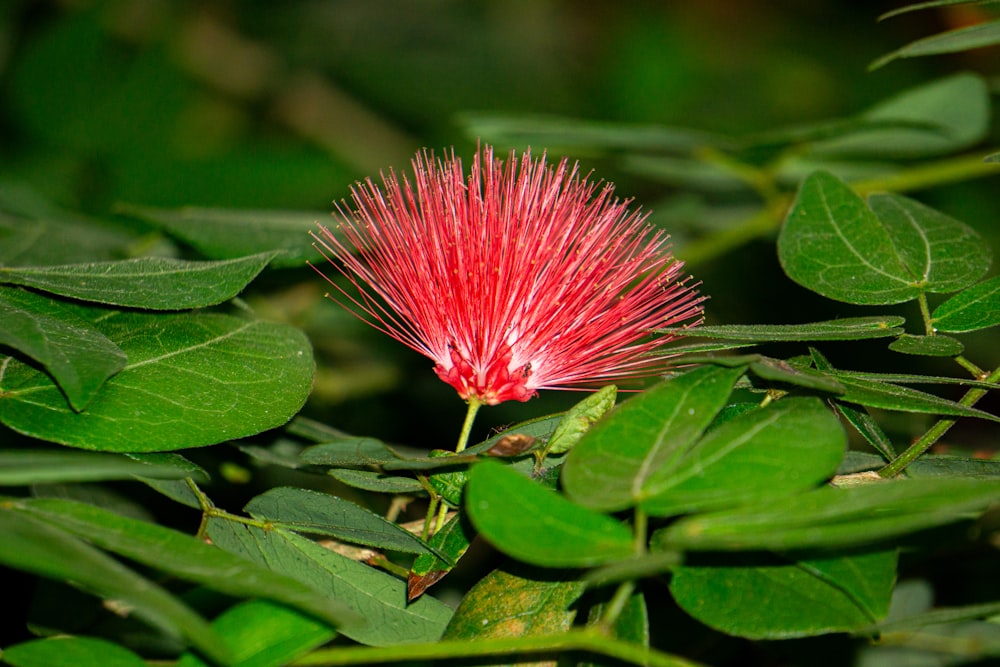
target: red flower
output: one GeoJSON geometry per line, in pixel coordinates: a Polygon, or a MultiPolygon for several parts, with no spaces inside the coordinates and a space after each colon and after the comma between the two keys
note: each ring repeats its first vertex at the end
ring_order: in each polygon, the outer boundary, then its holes
{"type": "Polygon", "coordinates": [[[513,152],[506,162],[494,158],[491,147],[484,147],[474,158],[471,174],[466,178],[460,158],[436,160],[425,152],[414,159],[414,183],[389,172],[381,188],[369,179],[352,189],[355,211],[349,215],[338,205],[342,219],[335,233],[320,224],[320,234],[313,234],[318,248],[360,292],[354,296],[335,284],[345,306],[361,319],[436,362],[435,372],[464,398],[490,404],[531,398],[539,389],[571,388],[649,376],[662,368],[662,359],[649,354],[674,337],[650,335],[653,328],[700,322],[702,299],[681,275],[682,264],[669,254],[666,235],[647,226],[644,215],[627,210],[628,203],[613,198],[613,186],[592,184],[564,159],[554,167],[525,153],[517,160],[513,152]]]}

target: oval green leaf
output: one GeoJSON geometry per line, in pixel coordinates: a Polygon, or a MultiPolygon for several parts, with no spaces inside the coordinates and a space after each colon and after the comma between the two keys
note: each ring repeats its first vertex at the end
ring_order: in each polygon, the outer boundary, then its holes
{"type": "Polygon", "coordinates": [[[932,324],[935,330],[951,333],[965,333],[1000,325],[1000,276],[996,276],[958,293],[937,307],[932,314],[932,324]]]}
{"type": "Polygon", "coordinates": [[[520,560],[545,567],[586,567],[628,558],[634,554],[633,538],[630,530],[615,519],[573,503],[504,465],[491,461],[484,461],[471,468],[466,489],[466,509],[476,529],[499,550],[520,560]]]}
{"type": "Polygon", "coordinates": [[[920,336],[905,334],[895,340],[888,346],[890,350],[900,353],[920,356],[953,357],[963,354],[964,346],[959,340],[951,337],[938,335],[928,336],[920,336]]]}
{"type": "Polygon", "coordinates": [[[25,435],[87,449],[111,451],[161,451],[202,446],[251,435],[284,424],[301,408],[311,388],[314,365],[308,340],[300,331],[283,324],[247,320],[220,314],[199,313],[160,315],[122,311],[93,323],[126,353],[129,361],[123,370],[109,380],[85,412],[77,414],[68,407],[56,385],[43,373],[17,361],[7,364],[0,378],[0,421],[25,435]]]}
{"type": "Polygon", "coordinates": [[[819,399],[811,398],[786,398],[771,405],[736,416],[710,431],[679,460],[666,482],[671,484],[658,495],[644,500],[641,505],[650,515],[661,516],[711,509],[768,498],[788,496],[814,486],[835,473],[846,449],[846,437],[835,416],[819,399]]]}
{"type": "Polygon", "coordinates": [[[3,662],[14,667],[148,667],[147,663],[139,656],[126,648],[106,640],[83,637],[57,636],[20,643],[3,649],[3,662]]]}
{"type": "Polygon", "coordinates": [[[832,174],[820,170],[806,178],[786,219],[778,240],[779,259],[786,274],[797,283],[828,298],[861,305],[886,305],[912,300],[921,293],[920,278],[908,268],[897,250],[887,228],[848,185],[832,174]]]}
{"type": "Polygon", "coordinates": [[[671,485],[672,468],[708,426],[723,407],[735,382],[744,372],[743,367],[731,368],[706,366],[677,376],[623,403],[597,423],[570,452],[562,470],[562,483],[568,497],[583,506],[603,511],[617,511],[631,507],[647,498],[655,496],[671,485]]]}

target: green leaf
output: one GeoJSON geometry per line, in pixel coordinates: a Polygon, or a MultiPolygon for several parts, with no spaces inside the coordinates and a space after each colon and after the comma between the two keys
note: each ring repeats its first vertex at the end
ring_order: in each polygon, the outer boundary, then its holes
{"type": "Polygon", "coordinates": [[[410,601],[422,595],[431,586],[453,569],[455,565],[468,549],[475,534],[464,512],[460,509],[430,538],[429,543],[438,553],[443,553],[446,558],[442,559],[430,553],[422,554],[416,558],[411,568],[407,581],[407,596],[410,601]]]}
{"type": "Polygon", "coordinates": [[[121,370],[126,364],[125,354],[114,342],[83,319],[72,309],[52,300],[25,290],[0,286],[0,344],[18,350],[41,364],[57,383],[75,410],[84,410],[94,398],[108,378],[121,370]]]}
{"type": "MultiPolygon", "coordinates": [[[[648,613],[645,598],[641,590],[637,590],[631,594],[610,628],[610,636],[637,646],[648,647],[650,642],[650,633],[648,613]]],[[[607,602],[600,602],[591,608],[588,620],[588,626],[600,628],[602,617],[609,605],[607,602]]],[[[587,662],[580,664],[580,667],[617,667],[619,661],[599,658],[595,656],[587,662]]]]}
{"type": "Polygon", "coordinates": [[[329,212],[266,210],[248,210],[217,208],[184,207],[177,209],[167,209],[120,203],[116,209],[119,213],[153,223],[171,235],[184,241],[209,258],[223,260],[274,251],[281,251],[270,264],[275,267],[302,266],[308,259],[320,257],[313,247],[309,232],[315,230],[317,221],[330,219],[329,212]]]}
{"type": "Polygon", "coordinates": [[[766,357],[759,354],[757,359],[751,359],[748,354],[748,369],[754,375],[770,382],[778,382],[813,390],[837,395],[844,393],[844,387],[833,377],[806,367],[797,367],[785,361],[766,357]]]}
{"type": "Polygon", "coordinates": [[[67,407],[59,391],[47,375],[19,362],[8,363],[0,376],[0,422],[28,436],[88,449],[112,451],[160,451],[208,445],[257,433],[283,424],[301,408],[311,388],[314,365],[308,340],[302,333],[290,326],[207,313],[159,315],[120,311],[93,323],[126,353],[129,363],[107,383],[85,412],[77,414],[67,407]]]}
{"type": "Polygon", "coordinates": [[[794,498],[758,503],[733,509],[683,518],[653,535],[653,543],[666,550],[746,550],[775,549],[779,550],[857,546],[883,542],[902,535],[972,517],[1000,499],[1000,482],[962,479],[913,479],[887,481],[843,488],[828,487],[802,494],[794,498]]]}
{"type": "Polygon", "coordinates": [[[204,477],[204,471],[170,462],[141,462],[121,455],[60,450],[53,451],[37,450],[11,451],[0,451],[0,485],[15,486],[64,482],[83,482],[109,480],[126,480],[141,477],[164,479],[181,479],[192,476],[204,477]]]}
{"type": "Polygon", "coordinates": [[[570,450],[576,444],[598,419],[614,407],[618,389],[613,385],[608,385],[590,395],[572,407],[566,412],[542,450],[544,456],[563,453],[570,450]]]}
{"type": "Polygon", "coordinates": [[[493,570],[472,587],[462,600],[444,635],[444,639],[465,639],[473,641],[477,639],[550,635],[569,630],[576,615],[576,603],[584,589],[583,584],[574,578],[560,577],[558,573],[532,571],[525,568],[493,570]]]}
{"type": "Polygon", "coordinates": [[[891,10],[880,15],[877,20],[882,21],[896,16],[915,11],[959,4],[986,4],[997,1],[995,0],[929,0],[927,1],[907,5],[891,10]]]}
{"type": "Polygon", "coordinates": [[[952,333],[965,333],[1000,325],[1000,276],[996,276],[958,293],[937,307],[932,313],[932,324],[936,331],[952,333]]]}
{"type": "Polygon", "coordinates": [[[1000,44],[1000,20],[995,20],[955,29],[920,39],[908,44],[903,47],[881,57],[868,66],[870,70],[877,69],[897,59],[960,52],[1000,44]]]}
{"type": "Polygon", "coordinates": [[[476,529],[499,550],[525,562],[548,567],[586,567],[631,557],[634,552],[633,538],[630,530],[615,519],[573,503],[504,465],[491,461],[484,461],[471,468],[466,489],[465,507],[476,529]]]}
{"type": "Polygon", "coordinates": [[[794,325],[724,325],[710,326],[700,325],[696,329],[670,328],[658,330],[663,332],[718,339],[757,342],[847,340],[859,340],[899,336],[903,331],[902,326],[905,321],[903,317],[895,316],[882,316],[880,317],[869,317],[847,318],[794,325]]]}
{"type": "Polygon", "coordinates": [[[878,104],[861,114],[863,120],[908,123],[909,127],[873,129],[813,144],[812,151],[817,156],[867,158],[883,161],[888,158],[911,159],[917,157],[951,153],[974,145],[988,136],[991,116],[989,91],[983,77],[970,73],[957,73],[902,92],[878,104]]]}
{"type": "Polygon", "coordinates": [[[407,605],[405,583],[383,572],[349,559],[291,531],[280,529],[266,531],[253,526],[213,518],[209,523],[208,532],[213,542],[223,549],[271,569],[276,573],[295,578],[310,590],[321,592],[330,599],[353,610],[364,621],[346,623],[339,627],[340,632],[358,642],[371,645],[386,645],[435,641],[439,639],[452,614],[451,610],[438,600],[426,595],[407,605]]]}
{"type": "Polygon", "coordinates": [[[254,518],[267,521],[277,526],[317,535],[328,535],[343,541],[386,550],[417,554],[431,553],[428,545],[411,532],[352,502],[329,494],[292,487],[275,487],[250,500],[244,509],[254,518]]]}
{"type": "Polygon", "coordinates": [[[712,421],[725,404],[734,383],[744,372],[743,368],[702,367],[677,376],[621,404],[592,428],[568,455],[562,470],[562,483],[568,497],[583,506],[604,511],[616,511],[628,508],[657,495],[670,486],[674,466],[712,421]]]}
{"type": "Polygon", "coordinates": [[[408,495],[423,496],[427,493],[425,488],[415,479],[411,477],[385,474],[380,472],[339,468],[332,468],[325,473],[349,487],[373,492],[397,495],[408,495]]]}
{"type": "Polygon", "coordinates": [[[2,655],[4,663],[17,667],[147,667],[147,663],[140,657],[131,651],[117,644],[102,639],[63,636],[32,640],[4,648],[2,655]]]}
{"type": "MultiPolygon", "coordinates": [[[[286,607],[262,600],[252,600],[232,607],[215,619],[211,625],[229,647],[234,660],[229,667],[283,667],[308,651],[325,643],[334,637],[335,633],[326,625],[286,607]]],[[[195,653],[187,652],[176,663],[176,667],[211,667],[195,653]]]]}
{"type": "Polygon", "coordinates": [[[937,293],[954,292],[972,285],[986,273],[992,261],[992,253],[985,241],[975,230],[956,220],[916,201],[896,194],[879,194],[869,197],[868,204],[888,231],[898,253],[912,274],[916,275],[925,291],[937,293]]]}
{"type": "Polygon", "coordinates": [[[984,162],[1000,162],[1000,153],[994,153],[989,155],[984,158],[984,162]]]}
{"type": "Polygon", "coordinates": [[[300,454],[300,458],[303,463],[312,465],[337,467],[344,466],[380,466],[388,462],[399,460],[399,456],[394,450],[382,442],[373,438],[347,436],[336,441],[327,442],[306,448],[300,454]]]}
{"type": "Polygon", "coordinates": [[[1000,421],[999,417],[978,409],[967,407],[955,402],[924,392],[883,382],[865,379],[852,375],[836,373],[833,375],[846,389],[845,393],[837,397],[838,401],[891,410],[941,415],[975,417],[995,421],[1000,421]]]}
{"type": "Polygon", "coordinates": [[[804,559],[765,555],[732,555],[696,558],[690,563],[676,569],[670,583],[671,592],[679,605],[702,623],[728,634],[754,639],[782,639],[855,630],[872,625],[887,615],[894,582],[897,557],[894,550],[853,555],[828,555],[804,559]],[[738,605],[731,604],[734,599],[741,601],[738,605]]]}
{"type": "Polygon", "coordinates": [[[597,152],[626,151],[685,153],[696,147],[720,144],[723,140],[718,137],[699,130],[661,126],[602,122],[555,116],[517,114],[477,113],[465,113],[458,118],[470,137],[481,137],[498,146],[522,149],[544,146],[550,154],[566,152],[578,155],[597,152]]]}
{"type": "Polygon", "coordinates": [[[908,268],[889,229],[848,185],[828,172],[815,172],[803,182],[778,239],[779,258],[786,274],[797,283],[828,298],[861,305],[886,305],[915,299],[921,292],[922,279],[908,268]]]}
{"type": "Polygon", "coordinates": [[[65,531],[22,511],[23,507],[8,503],[0,507],[0,532],[5,537],[0,542],[0,564],[56,580],[70,582],[74,586],[103,598],[117,600],[128,606],[137,617],[172,636],[185,638],[215,660],[226,663],[228,657],[226,649],[204,619],[158,585],[65,531]]]}
{"type": "Polygon", "coordinates": [[[952,357],[960,355],[964,350],[964,346],[959,340],[946,336],[937,335],[929,336],[920,336],[905,334],[890,343],[889,349],[896,352],[913,355],[943,357],[952,357]]]}
{"type": "Polygon", "coordinates": [[[303,609],[334,626],[356,621],[351,612],[324,594],[321,589],[311,589],[288,577],[273,573],[186,534],[143,521],[132,519],[83,503],[58,499],[35,499],[22,502],[19,507],[23,512],[74,534],[101,548],[175,576],[233,596],[262,597],[303,609]]]}
{"type": "Polygon", "coordinates": [[[846,447],[846,437],[836,418],[819,399],[811,398],[786,398],[766,407],[741,414],[712,429],[676,464],[660,493],[643,501],[640,506],[652,516],[665,516],[790,495],[812,487],[835,474],[846,447]]]}
{"type": "Polygon", "coordinates": [[[178,310],[199,308],[219,304],[236,296],[256,277],[277,253],[270,251],[255,255],[220,261],[189,261],[171,258],[147,257],[126,260],[36,267],[0,267],[0,282],[30,287],[61,296],[109,305],[156,310],[178,310]]]}

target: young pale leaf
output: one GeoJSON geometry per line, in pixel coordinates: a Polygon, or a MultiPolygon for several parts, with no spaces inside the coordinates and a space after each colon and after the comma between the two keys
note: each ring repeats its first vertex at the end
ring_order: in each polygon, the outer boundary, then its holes
{"type": "Polygon", "coordinates": [[[404,582],[394,577],[334,552],[298,534],[282,529],[265,531],[256,527],[218,519],[209,521],[208,533],[214,544],[227,551],[269,568],[277,574],[289,576],[304,584],[310,590],[320,592],[329,599],[354,611],[361,620],[347,623],[337,628],[343,634],[361,643],[379,646],[438,640],[452,615],[451,609],[437,600],[426,595],[408,605],[404,582]]]}
{"type": "Polygon", "coordinates": [[[918,277],[924,291],[939,293],[954,292],[972,285],[986,273],[992,261],[992,253],[982,237],[970,227],[914,200],[895,194],[877,194],[869,197],[868,203],[888,231],[897,252],[912,274],[918,277]]]}
{"type": "Polygon", "coordinates": [[[270,251],[254,255],[219,261],[190,261],[171,258],[147,257],[126,260],[53,266],[0,268],[0,282],[30,287],[69,298],[115,306],[159,310],[179,310],[199,308],[218,304],[237,296],[278,253],[270,251]]]}
{"type": "Polygon", "coordinates": [[[66,581],[83,590],[107,599],[116,600],[128,606],[137,617],[170,635],[185,638],[213,659],[223,663],[229,662],[227,649],[205,620],[178,599],[150,580],[67,532],[23,511],[23,506],[9,503],[0,510],[0,532],[4,537],[0,542],[0,563],[9,567],[61,581],[66,581]]]}
{"type": "Polygon", "coordinates": [[[1000,44],[1000,20],[995,20],[955,29],[920,39],[910,43],[901,48],[880,57],[869,66],[870,70],[878,69],[897,59],[960,52],[1000,44]]]}
{"type": "Polygon", "coordinates": [[[667,550],[774,550],[849,547],[883,542],[897,536],[975,516],[994,503],[1000,502],[1000,482],[994,480],[938,479],[887,481],[843,488],[828,487],[797,496],[794,500],[770,501],[738,508],[684,518],[654,534],[653,543],[667,550]]]}
{"type": "Polygon", "coordinates": [[[310,391],[314,366],[310,346],[304,334],[290,326],[207,313],[159,315],[135,312],[120,312],[94,323],[101,331],[122,348],[129,360],[125,368],[109,380],[85,412],[77,414],[68,407],[50,377],[22,363],[8,363],[0,380],[0,422],[29,436],[87,449],[111,451],[161,451],[208,445],[250,435],[282,425],[301,408],[310,391]]]}
{"type": "Polygon", "coordinates": [[[849,340],[859,340],[897,336],[903,332],[904,317],[895,316],[882,316],[880,317],[869,317],[847,318],[794,325],[732,325],[700,326],[694,330],[679,328],[662,329],[663,332],[718,339],[751,342],[759,342],[849,340]]]}
{"type": "MultiPolygon", "coordinates": [[[[306,652],[327,642],[337,634],[323,623],[289,608],[263,600],[252,600],[237,605],[227,610],[213,621],[212,627],[229,647],[234,660],[229,667],[283,667],[306,652]]],[[[214,667],[195,652],[187,652],[175,663],[175,667],[214,667]]],[[[95,667],[114,667],[106,664],[95,667]]]]}
{"type": "Polygon", "coordinates": [[[591,394],[568,410],[553,432],[543,450],[544,455],[563,453],[570,450],[583,436],[597,420],[614,407],[618,389],[613,385],[608,385],[596,392],[591,394]]]}
{"type": "Polygon", "coordinates": [[[931,155],[951,153],[982,141],[989,133],[991,112],[988,87],[982,77],[971,73],[959,73],[904,91],[862,113],[861,118],[870,121],[885,121],[899,123],[900,127],[860,131],[851,135],[816,143],[811,147],[814,154],[821,156],[868,158],[883,160],[887,158],[912,158],[931,155]]]}
{"type": "Polygon", "coordinates": [[[82,503],[59,499],[35,499],[22,502],[20,508],[22,512],[72,533],[102,548],[172,575],[229,595],[267,598],[305,610],[333,626],[356,620],[350,611],[317,589],[311,589],[288,577],[273,573],[185,534],[147,522],[125,517],[113,512],[82,503]]]}
{"type": "Polygon", "coordinates": [[[98,393],[105,381],[123,368],[126,363],[125,354],[116,344],[69,308],[55,301],[25,290],[0,286],[0,344],[15,349],[40,363],[56,382],[73,408],[78,411],[85,409],[98,393]]]}
{"type": "Polygon", "coordinates": [[[951,333],[964,333],[1000,325],[1000,276],[996,276],[958,293],[937,307],[932,314],[932,324],[935,330],[951,333]]]}
{"type": "Polygon", "coordinates": [[[64,482],[83,482],[109,480],[133,479],[140,477],[163,479],[181,479],[191,476],[203,476],[205,472],[198,473],[188,467],[165,461],[148,463],[134,460],[121,455],[60,450],[53,451],[33,450],[0,452],[0,486],[16,486],[64,482]]]}
{"type": "Polygon", "coordinates": [[[318,256],[307,233],[315,229],[317,220],[329,219],[329,212],[262,210],[186,207],[178,209],[166,209],[127,204],[117,206],[117,212],[153,223],[170,234],[186,242],[208,257],[221,260],[238,258],[253,254],[279,250],[280,254],[272,260],[272,265],[276,267],[302,266],[308,259],[318,256]]]}
{"type": "Polygon", "coordinates": [[[765,498],[786,497],[814,486],[834,474],[846,448],[846,437],[835,416],[817,398],[786,398],[766,407],[741,414],[712,429],[677,462],[659,495],[644,499],[640,506],[651,515],[664,516],[746,503],[765,498]]]}
{"type": "Polygon", "coordinates": [[[635,553],[631,531],[617,520],[571,502],[504,465],[491,461],[484,461],[472,467],[466,489],[466,508],[475,528],[499,550],[522,561],[547,567],[586,567],[628,558],[635,553]]]}
{"type": "Polygon", "coordinates": [[[815,172],[803,182],[778,239],[779,259],[786,274],[797,283],[828,298],[861,305],[882,305],[903,302],[916,298],[921,292],[921,279],[906,266],[887,228],[848,185],[828,172],[815,172]]]}
{"type": "Polygon", "coordinates": [[[844,393],[844,387],[833,377],[810,368],[794,366],[788,362],[759,355],[758,359],[749,361],[749,371],[754,375],[768,381],[784,383],[795,386],[836,395],[844,393]]]}
{"type": "Polygon", "coordinates": [[[562,483],[569,498],[586,507],[603,511],[617,511],[631,507],[669,487],[674,466],[723,408],[733,386],[744,371],[743,367],[731,368],[705,366],[677,376],[623,403],[593,427],[569,454],[562,470],[562,483]]]}
{"type": "Polygon", "coordinates": [[[924,356],[951,357],[960,355],[964,350],[964,346],[959,340],[946,336],[935,335],[931,336],[920,336],[904,334],[891,343],[888,347],[893,351],[905,354],[924,356]]]}
{"type": "Polygon", "coordinates": [[[463,598],[444,635],[444,639],[466,639],[472,641],[477,639],[556,634],[569,630],[576,616],[576,602],[584,591],[584,585],[578,579],[554,577],[547,571],[543,576],[519,568],[511,571],[494,570],[478,582],[463,598]]]}
{"type": "Polygon", "coordinates": [[[684,610],[703,623],[725,633],[752,639],[782,639],[856,630],[876,623],[887,615],[896,573],[896,551],[889,550],[862,554],[830,555],[799,560],[779,555],[728,555],[724,558],[696,558],[675,570],[670,583],[670,589],[676,601],[684,610]],[[733,606],[734,596],[741,602],[733,606]]]}
{"type": "Polygon", "coordinates": [[[126,648],[106,640],[83,637],[58,636],[32,640],[4,648],[2,656],[5,663],[15,667],[148,667],[147,663],[139,656],[126,648]]]}
{"type": "Polygon", "coordinates": [[[344,541],[380,549],[418,554],[431,553],[428,545],[411,532],[352,502],[329,494],[292,487],[275,487],[252,499],[243,509],[255,518],[267,521],[277,526],[317,535],[328,535],[344,541]]]}

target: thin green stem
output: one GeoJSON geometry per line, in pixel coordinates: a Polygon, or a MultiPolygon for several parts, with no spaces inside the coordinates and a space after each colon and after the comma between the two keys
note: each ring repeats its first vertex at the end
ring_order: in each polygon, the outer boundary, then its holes
{"type": "Polygon", "coordinates": [[[931,336],[936,333],[932,324],[932,319],[925,292],[920,292],[917,299],[924,325],[926,335],[931,336]]]}
{"type": "Polygon", "coordinates": [[[582,651],[611,657],[631,664],[652,667],[699,667],[696,663],[643,646],[602,635],[592,630],[574,630],[555,635],[490,638],[477,638],[473,640],[447,639],[431,643],[378,647],[348,647],[317,650],[291,663],[297,667],[325,667],[420,660],[439,660],[493,656],[508,656],[544,653],[553,655],[566,651],[582,651]]]}
{"type": "MultiPolygon", "coordinates": [[[[939,420],[925,433],[910,445],[906,450],[878,472],[881,477],[888,478],[898,475],[911,463],[917,459],[942,437],[958,420],[954,418],[944,418],[939,420]]],[[[977,388],[968,389],[965,395],[956,402],[964,407],[972,407],[987,393],[987,389],[977,388]]],[[[999,367],[981,379],[987,382],[995,383],[1000,381],[1000,369],[999,367]]]]}
{"type": "MultiPolygon", "coordinates": [[[[609,633],[618,619],[635,590],[635,579],[630,579],[620,583],[613,597],[605,607],[596,628],[603,632],[609,633]]],[[[648,516],[641,508],[635,507],[633,514],[633,540],[636,557],[640,557],[646,553],[648,536],[648,516]]]]}
{"type": "MultiPolygon", "coordinates": [[[[468,406],[466,415],[455,450],[456,454],[463,452],[467,446],[475,418],[483,403],[477,399],[472,398],[468,400],[468,406]]],[[[448,508],[447,503],[441,502],[436,511],[432,509],[433,505],[429,507],[423,533],[433,534],[440,530],[445,524],[448,508]]],[[[432,503],[436,498],[432,495],[432,503]]]]}

